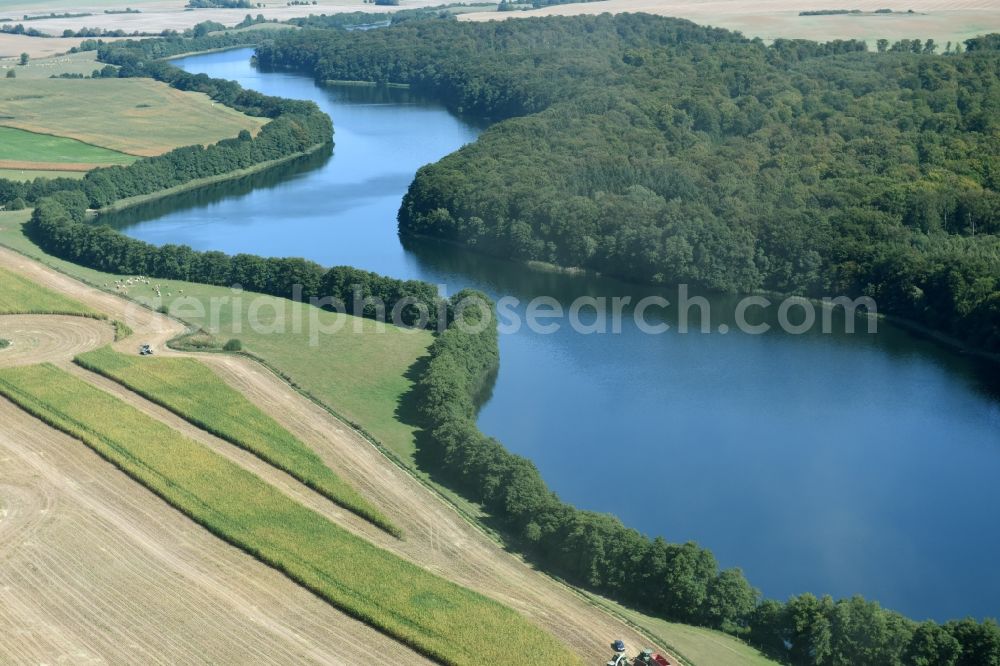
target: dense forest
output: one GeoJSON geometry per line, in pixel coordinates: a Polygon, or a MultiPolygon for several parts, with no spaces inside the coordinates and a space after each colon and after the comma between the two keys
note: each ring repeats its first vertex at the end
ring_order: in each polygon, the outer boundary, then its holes
{"type": "Polygon", "coordinates": [[[591,269],[636,281],[667,284],[685,282],[733,293],[764,289],[806,295],[874,296],[881,311],[901,315],[990,351],[1000,350],[1000,61],[996,36],[969,40],[964,54],[937,55],[918,39],[880,53],[866,51],[864,43],[778,40],[772,45],[678,20],[634,14],[476,23],[436,20],[408,21],[383,30],[359,32],[305,30],[284,34],[257,49],[261,64],[297,68],[323,79],[408,83],[431,92],[455,109],[499,120],[474,143],[419,171],[400,210],[400,232],[449,239],[487,253],[591,269]]]}
{"type": "MultiPolygon", "coordinates": [[[[729,292],[768,288],[806,294],[841,292],[876,295],[882,306],[995,349],[1000,304],[996,152],[997,58],[984,43],[979,55],[923,57],[901,47],[890,54],[867,54],[861,42],[777,41],[771,48],[724,31],[648,16],[605,16],[479,24],[412,20],[378,32],[304,31],[286,34],[257,49],[260,65],[309,71],[319,79],[408,83],[429,91],[457,110],[498,120],[478,141],[418,173],[400,212],[400,231],[455,240],[487,252],[593,268],[654,284],[685,280],[729,292]]],[[[446,483],[482,505],[500,524],[509,544],[548,571],[659,617],[718,628],[742,637],[784,663],[806,666],[1000,664],[1000,627],[993,621],[917,622],[860,597],[840,600],[804,594],[783,602],[763,600],[738,569],[720,571],[709,549],[644,536],[612,517],[567,506],[549,490],[534,465],[478,431],[476,398],[495,369],[499,349],[493,325],[471,333],[455,323],[438,336],[415,391],[421,422],[420,461],[446,483]]],[[[452,298],[453,309],[469,292],[452,298]]]]}
{"type": "MultiPolygon", "coordinates": [[[[400,213],[403,232],[442,236],[490,251],[590,267],[653,282],[685,279],[727,291],[770,288],[809,293],[843,284],[881,298],[894,293],[904,304],[946,303],[964,322],[985,321],[986,341],[996,340],[997,262],[995,203],[997,152],[996,40],[971,40],[963,57],[860,53],[861,43],[778,42],[769,48],[727,32],[655,17],[602,17],[473,25],[429,18],[374,31],[299,30],[258,47],[262,65],[305,68],[322,78],[404,82],[425,87],[454,107],[501,119],[476,143],[419,172],[400,213]],[[951,205],[976,222],[976,233],[957,224],[951,205]],[[936,83],[941,99],[925,90],[922,76],[936,83]],[[927,209],[913,202],[916,183],[927,209]]],[[[460,307],[464,299],[486,297],[465,291],[448,302],[448,328],[437,336],[413,393],[421,423],[420,460],[431,472],[489,511],[511,545],[548,571],[659,617],[718,628],[742,637],[781,661],[795,666],[1000,664],[1000,629],[994,621],[916,622],[859,597],[836,601],[807,594],[782,602],[763,600],[738,569],[720,571],[709,549],[642,536],[613,517],[575,509],[550,492],[534,465],[478,431],[476,398],[497,366],[498,342],[493,319],[476,325],[480,309],[460,307]]],[[[310,261],[193,251],[185,246],[154,247],[91,221],[87,209],[308,150],[331,140],[330,122],[313,104],[267,97],[225,82],[183,72],[155,58],[228,44],[229,36],[101,44],[100,60],[119,66],[119,76],[151,76],[184,90],[199,90],[232,107],[272,119],[255,138],[247,133],[209,147],[189,147],[122,167],[95,170],[79,181],[0,182],[0,204],[35,206],[28,232],[52,254],[104,270],[204,282],[287,296],[293,284],[303,285],[303,296],[338,296],[351,307],[358,297],[377,296],[391,305],[406,296],[434,311],[440,305],[434,286],[390,279],[343,266],[327,270],[310,261]]],[[[934,324],[929,315],[892,305],[894,310],[934,324]]]]}

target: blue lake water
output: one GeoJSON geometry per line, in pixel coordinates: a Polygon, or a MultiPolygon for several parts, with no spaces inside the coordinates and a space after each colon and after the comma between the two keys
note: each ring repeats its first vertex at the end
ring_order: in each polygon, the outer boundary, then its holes
{"type": "MultiPolygon", "coordinates": [[[[1000,374],[996,366],[948,351],[883,322],[877,334],[718,334],[715,323],[732,321],[735,298],[711,297],[713,334],[678,333],[671,313],[662,317],[674,327],[667,334],[647,335],[626,317],[621,334],[580,335],[565,326],[553,335],[522,331],[501,337],[501,368],[492,395],[480,413],[480,427],[512,450],[531,458],[559,496],[583,508],[616,514],[629,526],[675,541],[693,540],[712,549],[723,566],[740,566],[767,597],[782,598],[805,591],[839,597],[859,593],[917,618],[1000,616],[1000,536],[995,519],[1000,499],[1000,374]]],[[[309,77],[255,71],[247,49],[189,57],[174,62],[189,70],[229,79],[268,94],[314,100],[334,119],[336,144],[332,157],[320,156],[241,183],[226,184],[126,212],[117,219],[129,235],[155,243],[185,243],[198,249],[306,257],[327,265],[348,264],[401,278],[419,278],[443,285],[450,294],[468,286],[526,301],[545,294],[566,305],[579,295],[640,297],[656,291],[599,277],[547,273],[427,241],[401,243],[396,232],[396,211],[416,169],[474,140],[482,128],[411,91],[353,87],[319,87],[309,77]]]]}

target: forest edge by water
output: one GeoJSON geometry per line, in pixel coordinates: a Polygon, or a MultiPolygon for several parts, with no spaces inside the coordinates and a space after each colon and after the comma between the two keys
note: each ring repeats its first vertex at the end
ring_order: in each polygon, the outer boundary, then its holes
{"type": "MultiPolygon", "coordinates": [[[[827,663],[821,660],[801,661],[806,650],[810,658],[833,654],[834,646],[859,638],[843,632],[858,629],[854,621],[840,626],[841,616],[870,618],[875,624],[862,627],[866,631],[880,628],[893,634],[882,638],[899,646],[899,639],[908,632],[907,655],[936,645],[944,662],[963,638],[977,641],[994,634],[995,624],[957,623],[944,628],[932,623],[916,626],[861,600],[833,603],[803,595],[784,605],[768,602],[756,606],[756,596],[737,571],[718,572],[710,553],[693,545],[673,546],[659,540],[642,545],[641,534],[626,529],[612,519],[578,511],[558,502],[549,492],[529,461],[506,453],[499,444],[477,432],[471,398],[485,369],[482,358],[495,358],[495,333],[475,340],[464,340],[450,330],[439,336],[432,362],[445,358],[420,381],[426,395],[422,411],[434,427],[434,442],[442,465],[461,482],[471,484],[482,502],[519,533],[518,541],[529,546],[535,559],[553,558],[555,568],[572,580],[618,597],[652,593],[665,596],[631,600],[673,618],[718,626],[743,635],[792,663],[827,663]],[[643,573],[618,570],[625,562],[609,557],[607,551],[619,537],[632,545],[616,554],[627,560],[648,547],[646,566],[666,568],[643,573]],[[606,588],[612,580],[639,580],[643,578],[667,582],[662,588],[638,590],[606,588]],[[451,395],[447,402],[427,400],[429,388],[451,395]],[[825,650],[813,644],[824,626],[829,633],[825,650]],[[802,627],[804,618],[810,618],[805,633],[788,636],[791,627],[802,627]],[[536,519],[548,514],[553,522],[543,526],[536,519]],[[690,595],[677,596],[686,587],[690,595]]],[[[77,217],[91,204],[74,195],[50,191],[50,201],[36,207],[36,225],[47,224],[49,238],[58,255],[58,244],[75,242],[70,236],[55,237],[69,230],[89,234],[77,217]]],[[[115,259],[135,262],[152,257],[150,248],[127,244],[138,254],[115,259]]],[[[157,275],[148,264],[117,265],[120,271],[157,275]]],[[[885,644],[887,663],[894,663],[904,657],[885,644]]],[[[117,236],[101,231],[102,240],[121,243],[117,236]]],[[[138,58],[128,63],[141,73],[143,62],[138,58]]],[[[228,149],[245,150],[240,146],[229,142],[228,149]]]]}

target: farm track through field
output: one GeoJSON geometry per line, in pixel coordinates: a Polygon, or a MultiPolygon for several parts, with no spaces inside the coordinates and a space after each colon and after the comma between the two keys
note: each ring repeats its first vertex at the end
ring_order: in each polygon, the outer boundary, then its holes
{"type": "Polygon", "coordinates": [[[357,621],[352,620],[270,568],[209,534],[73,439],[45,426],[7,401],[0,398],[0,499],[6,512],[0,520],[0,624],[7,640],[0,642],[0,663],[261,663],[344,663],[355,659],[360,651],[383,654],[399,663],[427,664],[423,658],[357,621]]]}
{"type": "MultiPolygon", "coordinates": [[[[648,642],[617,619],[590,604],[573,591],[535,570],[504,550],[347,425],[301,395],[261,365],[243,357],[207,354],[182,354],[197,358],[212,367],[221,377],[313,449],[332,470],[354,486],[404,531],[404,541],[397,540],[330,502],[288,476],[247,453],[192,426],[175,415],[104,378],[62,362],[72,372],[265,478],[289,495],[355,533],[431,571],[501,601],[530,618],[574,649],[589,663],[603,663],[607,658],[609,641],[622,637],[633,651],[642,647],[648,642]]],[[[114,345],[119,351],[135,353],[138,344],[151,343],[159,354],[182,355],[165,348],[165,342],[183,331],[183,325],[110,294],[90,287],[9,250],[0,247],[0,265],[117,319],[126,321],[136,334],[114,345]]],[[[106,462],[103,475],[131,488],[121,498],[121,502],[152,502],[172,518],[173,524],[184,524],[185,547],[194,532],[210,541],[199,544],[211,554],[235,551],[175,512],[120,474],[109,474],[106,462]]],[[[25,426],[39,440],[68,439],[24,414],[25,426]]],[[[328,607],[325,613],[338,617],[333,626],[324,621],[325,630],[349,633],[357,623],[328,607]]],[[[374,645],[392,641],[363,627],[368,636],[350,640],[370,654],[374,645]]],[[[173,535],[160,527],[164,521],[159,515],[145,524],[151,535],[173,535]]],[[[332,644],[313,635],[302,637],[303,645],[332,650],[332,644]]],[[[54,460],[48,460],[52,474],[76,475],[54,460]]],[[[18,627],[17,621],[0,616],[0,628],[6,631],[18,627]]],[[[276,572],[245,574],[258,587],[258,574],[272,582],[276,572]]],[[[5,442],[11,453],[25,447],[17,437],[5,442]]],[[[73,586],[81,582],[70,575],[58,585],[73,586]]],[[[77,578],[87,579],[92,567],[79,568],[77,578]]],[[[122,566],[132,566],[130,555],[117,558],[122,566]]],[[[18,411],[4,400],[0,412],[18,411]]],[[[263,606],[251,603],[243,612],[258,611],[263,606]]],[[[162,655],[176,656],[176,652],[164,645],[162,655]]],[[[239,594],[242,583],[227,591],[227,595],[239,594]]],[[[413,653],[403,663],[419,663],[413,653]]],[[[136,519],[130,529],[139,529],[143,523],[136,519]]],[[[77,625],[72,621],[64,626],[68,631],[77,625]]],[[[172,546],[161,543],[167,556],[172,546]]],[[[138,610],[136,621],[149,611],[138,610]]],[[[86,606],[85,594],[76,601],[86,606]]],[[[30,455],[30,443],[21,455],[30,455]]],[[[309,595],[313,608],[319,601],[309,595]]],[[[92,638],[97,631],[83,632],[92,638]]]]}
{"type": "Polygon", "coordinates": [[[109,343],[114,339],[114,331],[110,322],[77,316],[57,315],[0,315],[0,338],[9,340],[13,344],[0,351],[0,367],[37,364],[43,362],[68,362],[76,355],[109,343]]]}

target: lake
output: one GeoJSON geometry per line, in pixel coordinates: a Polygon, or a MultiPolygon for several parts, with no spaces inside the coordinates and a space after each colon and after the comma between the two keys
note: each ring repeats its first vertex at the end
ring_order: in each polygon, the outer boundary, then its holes
{"type": "MultiPolygon", "coordinates": [[[[495,386],[479,417],[481,429],[536,463],[550,486],[564,499],[583,508],[616,514],[628,525],[672,541],[695,541],[712,549],[723,566],[740,566],[766,596],[780,599],[805,591],[839,597],[859,593],[918,619],[1000,615],[1000,538],[995,517],[1000,501],[1000,372],[984,361],[955,353],[882,322],[877,333],[845,334],[843,317],[834,317],[831,335],[812,330],[799,336],[779,331],[773,309],[753,311],[773,329],[760,336],[735,330],[736,298],[710,295],[711,333],[677,332],[677,312],[652,310],[651,322],[672,325],[666,334],[644,333],[626,310],[620,333],[578,333],[566,324],[550,335],[522,328],[501,336],[501,365],[495,386]]],[[[231,80],[268,94],[316,101],[335,121],[335,150],[240,181],[218,185],[116,214],[114,221],[129,235],[158,244],[183,243],[202,250],[308,257],[325,265],[347,264],[401,278],[418,278],[442,285],[448,294],[472,286],[497,297],[514,296],[523,304],[545,295],[566,307],[576,298],[661,295],[676,303],[677,293],[596,277],[544,272],[429,241],[400,241],[395,216],[415,170],[474,140],[484,126],[453,115],[432,100],[408,90],[352,86],[319,87],[308,76],[255,71],[245,49],[176,59],[185,69],[231,80]]]]}

